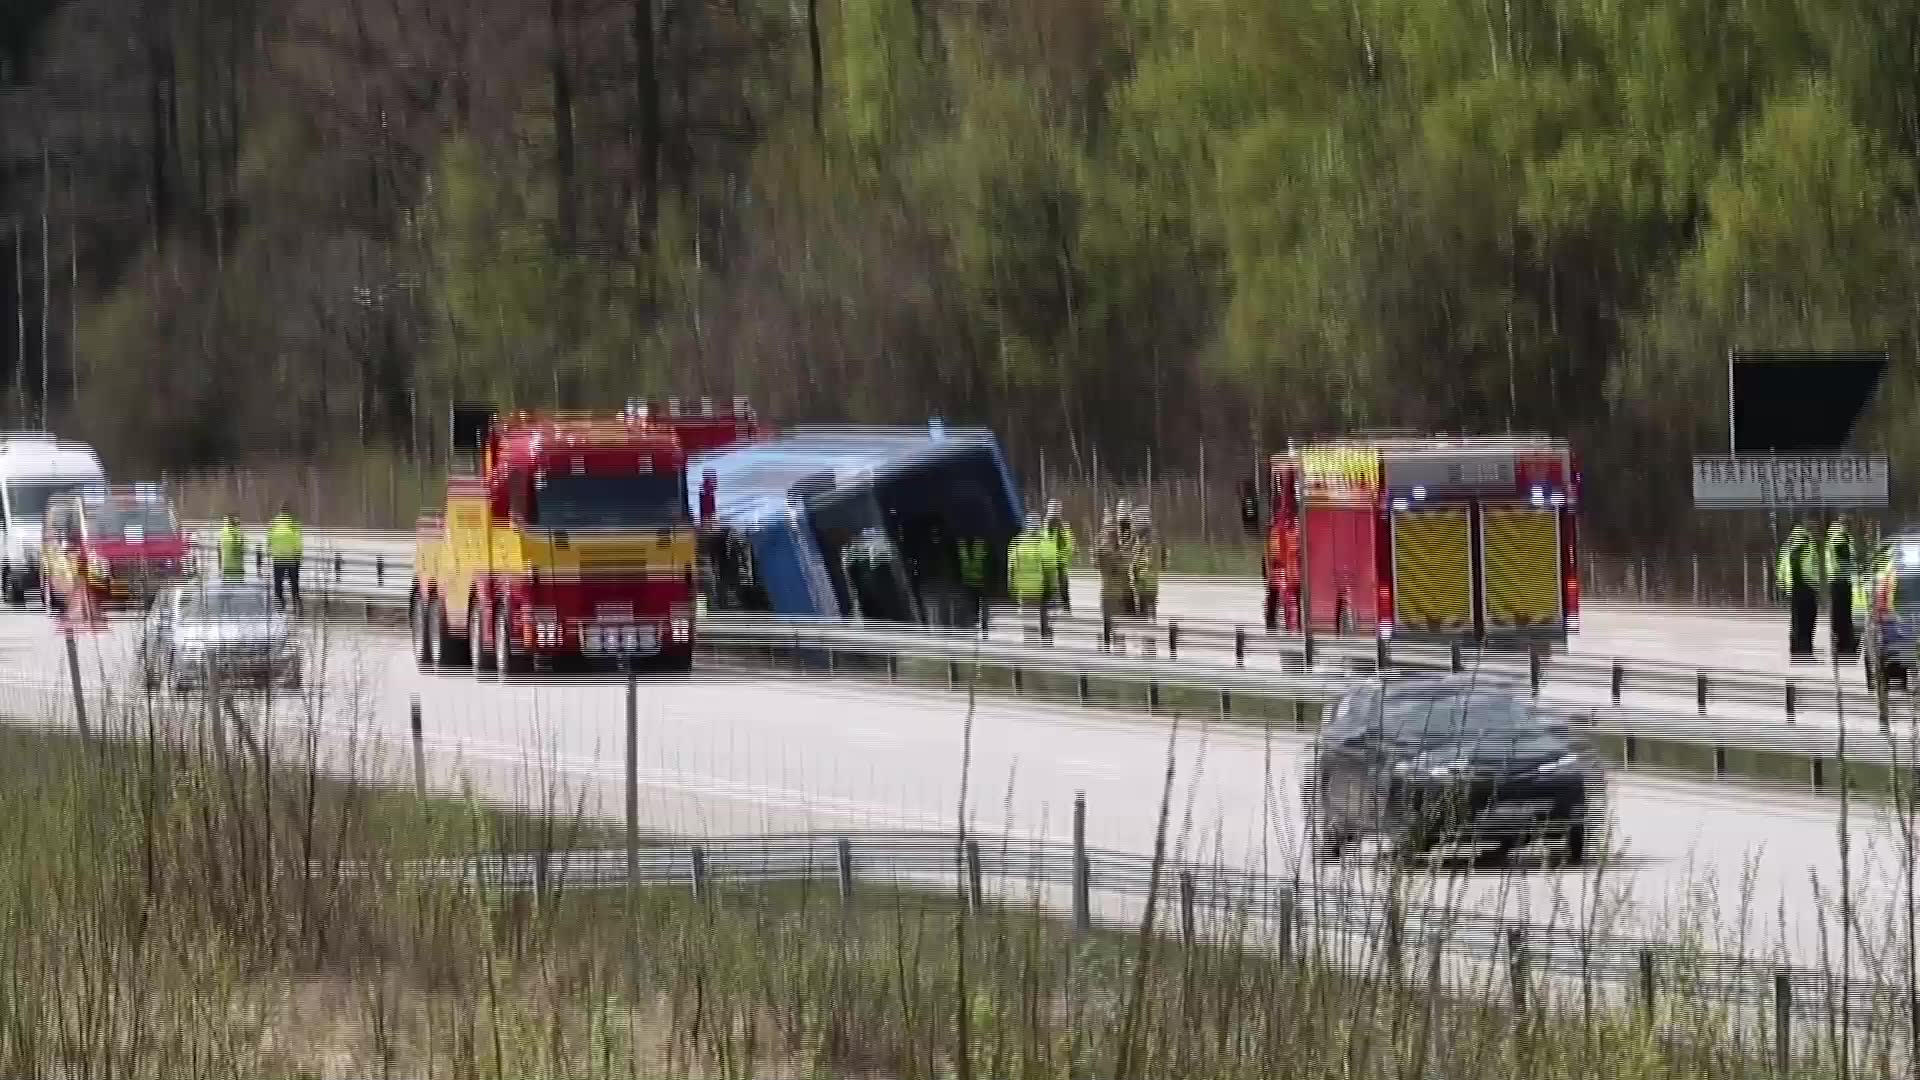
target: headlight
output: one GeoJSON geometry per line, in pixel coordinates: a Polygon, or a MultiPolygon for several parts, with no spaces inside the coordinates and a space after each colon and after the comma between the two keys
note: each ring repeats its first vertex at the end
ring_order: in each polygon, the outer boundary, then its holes
{"type": "Polygon", "coordinates": [[[1465,770],[1469,763],[1461,761],[1435,762],[1424,760],[1397,762],[1393,767],[1395,773],[1400,776],[1414,776],[1436,780],[1448,779],[1465,770]]]}
{"type": "Polygon", "coordinates": [[[1583,764],[1581,755],[1574,752],[1569,752],[1558,758],[1540,765],[1537,771],[1544,773],[1551,773],[1575,770],[1581,768],[1583,764]]]}

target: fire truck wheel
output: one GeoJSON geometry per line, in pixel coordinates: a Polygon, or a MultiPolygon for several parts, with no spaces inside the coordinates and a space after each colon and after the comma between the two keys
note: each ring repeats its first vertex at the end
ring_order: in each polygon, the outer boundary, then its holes
{"type": "Polygon", "coordinates": [[[469,600],[467,622],[468,633],[467,639],[476,672],[485,673],[495,671],[496,650],[488,648],[484,635],[483,612],[477,597],[469,600]]]}
{"type": "Polygon", "coordinates": [[[515,655],[512,648],[510,609],[507,604],[502,603],[496,606],[494,645],[496,651],[494,664],[503,677],[529,673],[533,668],[531,656],[515,655]]]}
{"type": "Polygon", "coordinates": [[[1279,625],[1278,614],[1278,608],[1275,596],[1272,592],[1267,591],[1264,605],[1264,629],[1270,633],[1277,631],[1279,625]]]}
{"type": "Polygon", "coordinates": [[[417,666],[422,669],[430,668],[434,662],[427,605],[423,599],[416,593],[410,605],[409,614],[417,666]]]}
{"type": "Polygon", "coordinates": [[[464,642],[454,637],[450,631],[443,599],[436,599],[434,608],[438,666],[464,666],[471,661],[470,642],[464,642]]]}
{"type": "Polygon", "coordinates": [[[693,666],[693,649],[691,645],[662,650],[657,661],[659,671],[668,674],[689,674],[693,666]]]}

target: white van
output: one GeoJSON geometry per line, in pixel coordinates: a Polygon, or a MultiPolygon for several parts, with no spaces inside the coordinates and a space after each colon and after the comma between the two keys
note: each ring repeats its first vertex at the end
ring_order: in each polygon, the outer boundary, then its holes
{"type": "Polygon", "coordinates": [[[43,520],[49,501],[58,494],[106,482],[105,470],[96,451],[84,443],[60,439],[47,432],[0,432],[0,539],[0,591],[9,605],[20,607],[39,586],[41,570],[41,544],[43,520]]]}

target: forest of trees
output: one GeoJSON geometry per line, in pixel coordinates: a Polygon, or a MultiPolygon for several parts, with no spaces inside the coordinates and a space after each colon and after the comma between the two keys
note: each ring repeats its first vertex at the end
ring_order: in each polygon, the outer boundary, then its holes
{"type": "Polygon", "coordinates": [[[286,454],[328,459],[370,446],[431,453],[451,398],[593,406],[644,393],[750,397],[774,419],[991,423],[1024,465],[1043,452],[1061,468],[1190,469],[1201,444],[1239,462],[1290,437],[1370,426],[1567,433],[1587,464],[1589,504],[1608,531],[1655,535],[1684,527],[1687,455],[1723,442],[1727,348],[1890,348],[1895,364],[1866,439],[1901,455],[1913,450],[1920,320],[1920,212],[1913,199],[1920,134],[1920,0],[409,0],[5,0],[0,13],[0,409],[16,424],[50,423],[93,440],[118,463],[179,470],[286,454]]]}

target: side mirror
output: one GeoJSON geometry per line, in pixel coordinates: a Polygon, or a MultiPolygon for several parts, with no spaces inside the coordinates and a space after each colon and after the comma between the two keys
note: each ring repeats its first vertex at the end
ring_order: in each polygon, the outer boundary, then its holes
{"type": "Polygon", "coordinates": [[[1250,536],[1259,536],[1263,531],[1257,482],[1249,480],[1240,484],[1240,513],[1243,530],[1250,536]]]}

